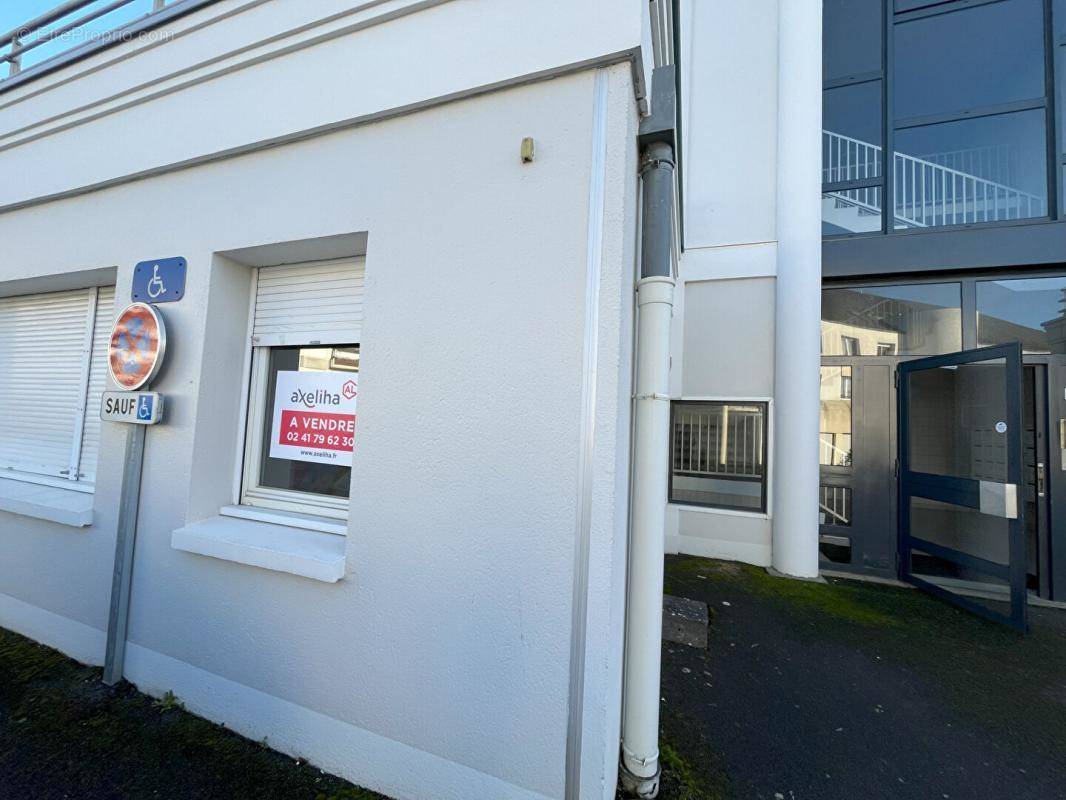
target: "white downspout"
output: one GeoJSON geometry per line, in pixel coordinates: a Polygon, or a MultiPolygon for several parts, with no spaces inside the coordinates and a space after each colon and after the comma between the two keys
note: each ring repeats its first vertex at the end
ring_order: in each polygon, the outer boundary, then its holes
{"type": "Polygon", "coordinates": [[[660,675],[665,524],[668,485],[670,404],[669,394],[670,336],[674,286],[672,250],[673,236],[673,147],[657,141],[646,148],[642,165],[643,207],[642,276],[637,285],[637,321],[633,464],[626,635],[620,782],[629,794],[641,798],[654,798],[659,791],[659,747],[660,675]]]}
{"type": "Polygon", "coordinates": [[[780,0],[778,26],[778,148],[776,215],[778,248],[776,285],[774,482],[772,565],[779,573],[811,579],[818,576],[819,562],[817,502],[819,479],[818,452],[819,406],[821,254],[821,66],[822,4],[820,0],[780,0]]]}

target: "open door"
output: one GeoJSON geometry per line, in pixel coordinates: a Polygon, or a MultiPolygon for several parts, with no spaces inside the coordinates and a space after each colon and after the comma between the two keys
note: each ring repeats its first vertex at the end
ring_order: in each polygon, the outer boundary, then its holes
{"type": "Polygon", "coordinates": [[[1026,630],[1026,558],[1024,508],[1020,495],[1023,465],[1022,436],[1022,357],[1020,344],[997,346],[903,362],[898,366],[900,474],[899,478],[900,578],[945,600],[1022,631],[1026,630]]]}

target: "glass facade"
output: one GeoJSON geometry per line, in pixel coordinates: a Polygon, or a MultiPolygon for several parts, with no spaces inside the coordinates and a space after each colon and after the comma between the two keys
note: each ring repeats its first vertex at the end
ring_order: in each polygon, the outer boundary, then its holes
{"type": "MultiPolygon", "coordinates": [[[[887,232],[1057,217],[1058,210],[1049,205],[1049,157],[1061,158],[1048,141],[1050,98],[1055,94],[1046,77],[1054,73],[1053,60],[1065,57],[1048,51],[1044,0],[999,0],[984,3],[895,0],[891,8],[891,26],[884,30],[886,15],[883,3],[838,1],[823,5],[823,235],[887,232]],[[887,136],[891,158],[883,156],[887,136]]],[[[1054,0],[1054,28],[1065,28],[1066,2],[1054,0]]]]}
{"type": "Polygon", "coordinates": [[[1002,0],[997,2],[965,7],[945,13],[917,17],[895,25],[894,44],[893,100],[897,120],[962,111],[1042,97],[1045,92],[1045,69],[1043,0],[1002,0]]]}
{"type": "Polygon", "coordinates": [[[820,408],[820,442],[819,461],[822,466],[850,467],[852,463],[852,368],[848,366],[822,366],[821,371],[820,408]]]}
{"type": "Polygon", "coordinates": [[[962,349],[961,289],[959,283],[937,283],[861,288],[826,289],[822,293],[821,352],[825,356],[931,355],[954,352],[962,349]]]}
{"type": "Polygon", "coordinates": [[[1021,342],[1024,353],[1041,353],[1066,354],[1066,277],[979,281],[976,286],[978,347],[1015,341],[1021,342]]]}

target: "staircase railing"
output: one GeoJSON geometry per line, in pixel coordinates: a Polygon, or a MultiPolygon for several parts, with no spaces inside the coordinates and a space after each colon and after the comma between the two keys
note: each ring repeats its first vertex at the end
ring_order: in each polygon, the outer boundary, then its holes
{"type": "MultiPolygon", "coordinates": [[[[893,157],[893,205],[895,224],[904,227],[924,227],[1010,220],[1043,216],[1046,212],[1046,199],[1010,186],[897,151],[893,157]]],[[[823,129],[823,182],[828,184],[877,178],[881,176],[883,154],[881,146],[823,129]]],[[[880,212],[882,208],[881,188],[876,186],[840,190],[827,193],[836,200],[866,212],[880,212]]]]}

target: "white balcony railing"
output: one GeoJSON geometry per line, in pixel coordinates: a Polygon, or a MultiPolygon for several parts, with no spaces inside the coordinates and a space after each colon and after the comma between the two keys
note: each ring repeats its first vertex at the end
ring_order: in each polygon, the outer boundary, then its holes
{"type": "MultiPolygon", "coordinates": [[[[1046,198],[929,160],[897,152],[893,156],[893,216],[896,227],[925,227],[1011,220],[1044,216],[1047,212],[1046,198]]],[[[880,178],[882,172],[882,147],[823,129],[823,183],[827,184],[880,178]]],[[[855,208],[857,214],[880,214],[883,209],[881,186],[842,189],[826,193],[839,205],[855,208]]]]}

